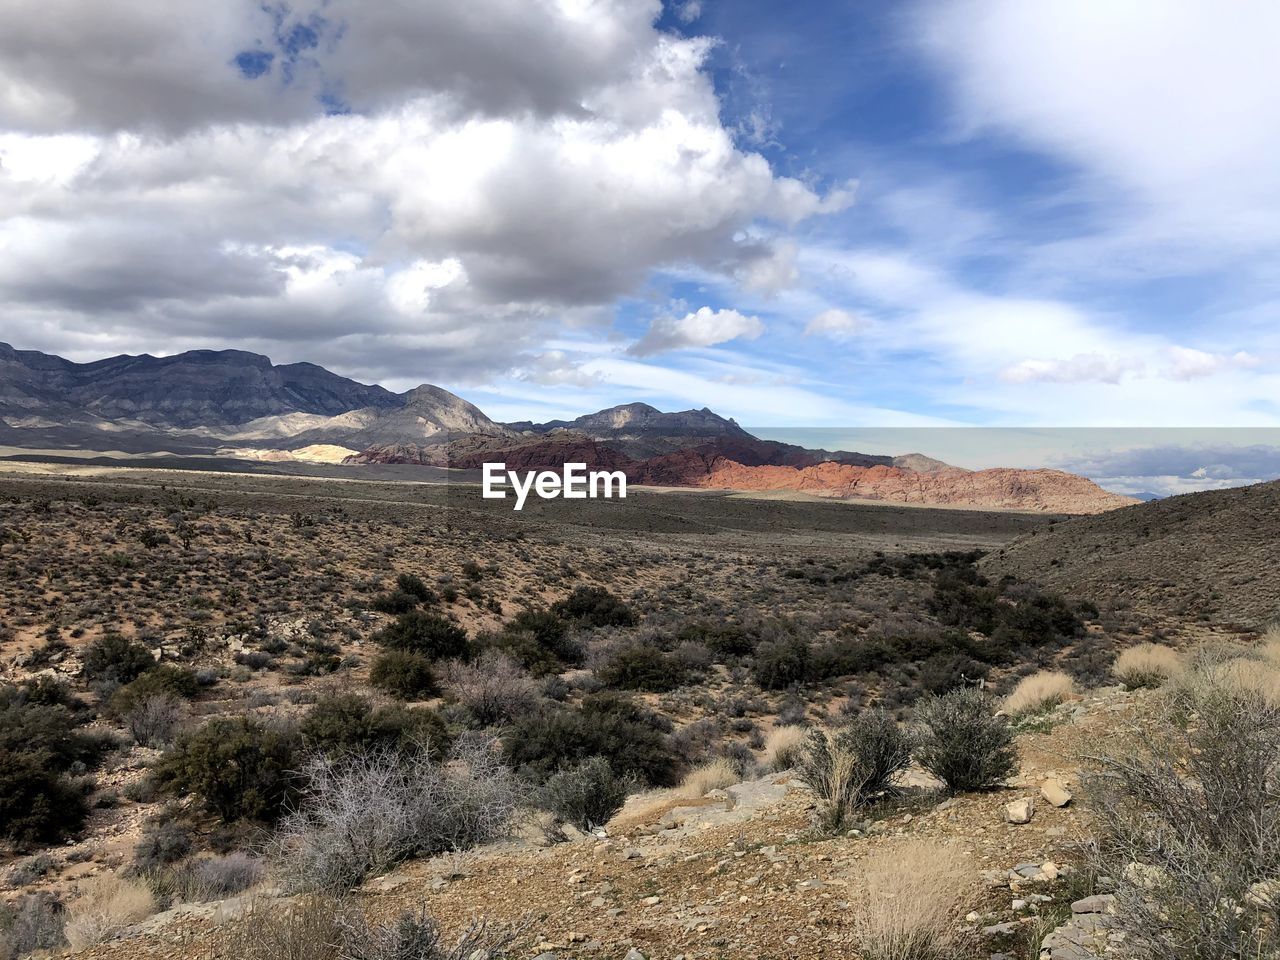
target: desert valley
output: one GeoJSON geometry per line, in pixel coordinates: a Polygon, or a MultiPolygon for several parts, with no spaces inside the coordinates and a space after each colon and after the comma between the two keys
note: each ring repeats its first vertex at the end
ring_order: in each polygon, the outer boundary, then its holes
{"type": "Polygon", "coordinates": [[[0,820],[6,841],[3,957],[66,950],[88,958],[451,957],[1090,957],[1191,937],[1226,946],[1275,944],[1272,847],[1256,847],[1278,809],[1271,789],[1280,680],[1276,540],[1254,535],[1280,521],[1280,484],[1134,504],[1070,475],[1038,471],[957,471],[917,455],[901,462],[766,443],[706,410],[667,415],[637,404],[563,424],[497,424],[461,400],[429,386],[375,402],[353,381],[225,354],[123,359],[88,366],[9,351],[2,398],[10,457],[0,468],[4,699],[0,820]],[[636,484],[622,501],[533,500],[522,513],[480,496],[474,467],[489,455],[535,468],[577,459],[626,470],[636,484]],[[1181,764],[1212,765],[1213,779],[1188,780],[1181,764]]]}

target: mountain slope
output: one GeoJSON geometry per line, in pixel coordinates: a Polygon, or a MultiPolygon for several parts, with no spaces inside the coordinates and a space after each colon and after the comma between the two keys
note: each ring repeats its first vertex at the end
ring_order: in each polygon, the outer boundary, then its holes
{"type": "Polygon", "coordinates": [[[1151,616],[1201,617],[1212,621],[1257,627],[1280,617],[1280,536],[1280,481],[1241,488],[1184,495],[1145,503],[1093,517],[1072,519],[1020,539],[987,558],[985,564],[991,575],[1014,574],[1100,601],[1127,604],[1151,616]]]}
{"type": "Polygon", "coordinates": [[[158,428],[198,428],[242,424],[261,418],[296,413],[332,416],[363,408],[383,409],[398,405],[398,396],[382,387],[361,384],[309,363],[276,366],[267,357],[238,350],[195,350],[167,357],[119,356],[82,364],[34,351],[19,351],[0,343],[0,415],[132,422],[158,428]]]}

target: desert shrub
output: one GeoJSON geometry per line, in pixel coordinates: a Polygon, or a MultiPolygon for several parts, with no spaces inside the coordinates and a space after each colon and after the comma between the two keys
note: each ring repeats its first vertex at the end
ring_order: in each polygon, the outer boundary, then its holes
{"type": "Polygon", "coordinates": [[[181,733],[175,744],[158,762],[154,769],[157,786],[175,793],[195,795],[205,809],[228,822],[244,819],[269,823],[275,821],[295,794],[300,741],[296,731],[280,725],[268,725],[253,717],[216,718],[198,729],[181,733]]]}
{"type": "Polygon", "coordinates": [[[1003,717],[996,716],[993,702],[979,690],[967,688],[936,697],[926,698],[917,708],[916,717],[920,727],[916,755],[921,765],[943,781],[951,792],[991,789],[999,785],[1016,770],[1017,756],[1012,732],[1003,717]]]}
{"type": "Polygon", "coordinates": [[[528,713],[536,707],[538,700],[537,690],[531,677],[511,658],[493,649],[485,650],[472,664],[453,660],[445,667],[445,689],[449,696],[467,710],[473,724],[484,727],[511,721],[528,713]]]}
{"type": "Polygon", "coordinates": [[[176,820],[162,816],[150,820],[144,824],[140,838],[134,849],[133,866],[137,872],[144,873],[179,862],[191,853],[193,847],[191,831],[176,820]]]}
{"type": "Polygon", "coordinates": [[[213,956],[219,960],[346,960],[469,960],[509,956],[511,945],[523,928],[493,928],[483,921],[473,922],[457,940],[446,940],[425,909],[404,912],[383,923],[371,923],[357,907],[348,901],[322,896],[304,898],[283,909],[266,902],[254,908],[243,921],[230,925],[221,947],[213,956]]]}
{"type": "Polygon", "coordinates": [[[73,951],[84,950],[122,932],[127,927],[144,919],[154,911],[155,904],[150,890],[143,881],[112,874],[91,878],[79,897],[71,901],[66,910],[65,937],[73,951]]]}
{"type": "Polygon", "coordinates": [[[667,692],[681,685],[685,680],[686,672],[681,664],[655,647],[645,644],[630,644],[617,649],[596,672],[601,682],[607,686],[617,689],[656,692],[667,692]]]}
{"type": "Polygon", "coordinates": [[[958,847],[921,840],[904,840],[875,850],[860,862],[850,912],[859,955],[871,960],[946,960],[964,954],[959,945],[957,927],[975,887],[973,868],[958,847]]]}
{"type": "Polygon", "coordinates": [[[531,608],[518,612],[490,642],[536,674],[545,675],[567,666],[577,666],[583,662],[585,655],[582,645],[569,636],[569,624],[560,616],[549,609],[531,608]]]}
{"type": "Polygon", "coordinates": [[[572,767],[560,771],[549,778],[537,794],[538,805],[553,814],[558,822],[570,824],[586,832],[606,824],[623,805],[629,792],[627,781],[615,774],[608,761],[601,757],[591,757],[572,767]]]}
{"type": "Polygon", "coordinates": [[[41,951],[52,952],[64,944],[63,928],[64,920],[62,906],[56,898],[47,892],[42,891],[24,896],[12,905],[0,903],[0,960],[18,960],[41,951]]]}
{"type": "Polygon", "coordinates": [[[194,885],[200,892],[200,899],[211,900],[224,899],[249,889],[261,881],[265,873],[262,861],[243,852],[236,851],[229,854],[198,858],[189,867],[194,885]]]}
{"type": "Polygon", "coordinates": [[[82,656],[82,670],[87,679],[98,682],[127,684],[157,665],[155,659],[146,647],[117,633],[107,633],[87,646],[82,656]]]}
{"type": "Polygon", "coordinates": [[[433,694],[438,688],[431,661],[420,653],[395,649],[382,651],[373,662],[370,669],[370,684],[401,700],[417,700],[433,694]]]}
{"type": "Polygon", "coordinates": [[[43,706],[62,706],[74,710],[79,706],[68,685],[58,678],[46,675],[41,675],[24,679],[13,691],[13,697],[0,693],[0,698],[7,702],[13,699],[20,699],[26,703],[43,706]]]}
{"type": "Polygon", "coordinates": [[[1098,773],[1087,782],[1101,826],[1100,867],[1117,880],[1117,918],[1130,954],[1145,960],[1202,960],[1206,958],[1275,956],[1280,950],[1280,930],[1275,921],[1280,899],[1280,838],[1274,826],[1280,821],[1280,706],[1255,692],[1244,690],[1216,671],[1214,662],[1199,662],[1154,705],[1152,718],[1139,733],[1110,743],[1096,758],[1098,773]]]}
{"type": "Polygon", "coordinates": [[[831,831],[842,827],[857,809],[890,790],[893,776],[910,764],[913,740],[887,713],[871,711],[854,717],[831,735],[818,731],[811,732],[797,766],[798,772],[818,797],[824,801],[823,826],[831,831]]]}
{"type": "Polygon", "coordinates": [[[397,576],[396,583],[398,591],[413,598],[418,602],[425,605],[432,605],[439,601],[437,594],[419,576],[408,573],[402,573],[397,576]]]}
{"type": "Polygon", "coordinates": [[[394,621],[375,634],[374,640],[386,647],[418,653],[430,659],[465,658],[470,654],[466,631],[452,621],[438,614],[414,610],[402,614],[394,621]]]}
{"type": "Polygon", "coordinates": [[[1022,679],[1003,702],[1003,711],[1015,716],[1043,712],[1063,702],[1075,692],[1075,685],[1071,677],[1061,671],[1040,671],[1022,679]]]}
{"type": "Polygon", "coordinates": [[[963,653],[935,653],[921,663],[916,681],[922,692],[937,695],[943,694],[955,689],[973,684],[987,677],[989,671],[988,666],[963,653]]]}
{"type": "Polygon", "coordinates": [[[186,708],[182,701],[170,695],[160,694],[149,696],[134,703],[124,717],[124,724],[138,745],[153,747],[171,743],[186,717],[186,708]]]}
{"type": "Polygon", "coordinates": [[[27,702],[20,696],[0,704],[0,751],[39,755],[44,763],[56,771],[94,767],[115,742],[113,735],[103,732],[93,733],[78,729],[84,716],[60,705],[48,706],[27,702]]]}
{"type": "Polygon", "coordinates": [[[50,764],[48,754],[0,749],[0,836],[23,844],[57,842],[80,828],[87,814],[84,789],[74,783],[50,764]]]}
{"type": "Polygon", "coordinates": [[[445,764],[425,752],[406,753],[384,750],[351,752],[336,760],[319,755],[305,767],[306,800],[280,824],[273,855],[285,884],[292,889],[342,891],[359,884],[371,872],[384,870],[407,858],[469,848],[505,835],[510,829],[519,799],[518,785],[510,770],[500,763],[491,742],[461,740],[445,764]]]}
{"type": "Polygon", "coordinates": [[[1181,674],[1184,668],[1183,659],[1179,653],[1171,648],[1153,643],[1142,643],[1126,649],[1118,656],[1112,669],[1114,677],[1130,688],[1156,687],[1181,674]]]}
{"type": "Polygon", "coordinates": [[[170,664],[161,664],[149,670],[116,691],[109,701],[109,712],[116,717],[125,717],[141,702],[151,697],[162,696],[178,700],[186,700],[196,696],[199,690],[199,684],[193,671],[170,664]]]}
{"type": "Polygon", "coordinates": [[[780,726],[770,731],[765,742],[763,763],[766,768],[775,772],[792,768],[800,762],[807,735],[801,726],[780,726]]]}
{"type": "Polygon", "coordinates": [[[579,586],[566,598],[553,605],[552,611],[565,619],[578,622],[590,627],[631,626],[637,622],[637,617],[628,605],[605,588],[589,586],[579,586]]]}
{"type": "Polygon", "coordinates": [[[358,908],[348,902],[327,897],[306,897],[290,903],[286,907],[265,899],[254,906],[240,922],[226,925],[226,932],[214,954],[220,960],[333,960],[338,955],[334,948],[342,943],[348,925],[361,922],[358,908]]]}
{"type": "Polygon", "coordinates": [[[368,606],[371,610],[392,615],[399,615],[407,613],[417,608],[419,604],[419,600],[411,594],[400,590],[379,594],[369,601],[368,606]]]}
{"type": "Polygon", "coordinates": [[[732,623],[710,623],[703,621],[698,621],[681,628],[677,636],[681,641],[701,643],[711,650],[716,657],[722,660],[748,656],[754,652],[758,638],[743,625],[732,623]]]}
{"type": "Polygon", "coordinates": [[[764,641],[757,645],[752,667],[754,678],[762,689],[783,689],[791,685],[804,682],[808,678],[811,656],[810,648],[807,641],[797,636],[773,641],[764,641]]]}
{"type": "Polygon", "coordinates": [[[416,751],[424,749],[438,758],[448,752],[450,739],[444,723],[435,712],[424,707],[410,708],[399,705],[376,706],[366,697],[353,693],[338,693],[321,698],[311,708],[299,727],[299,732],[308,751],[320,751],[336,756],[346,752],[385,749],[416,751]]]}
{"type": "Polygon", "coordinates": [[[543,781],[559,770],[595,756],[605,757],[618,774],[651,786],[672,786],[678,778],[679,764],[659,719],[624,697],[593,695],[585,699],[582,709],[550,708],[527,718],[504,734],[503,745],[509,762],[543,781]]]}

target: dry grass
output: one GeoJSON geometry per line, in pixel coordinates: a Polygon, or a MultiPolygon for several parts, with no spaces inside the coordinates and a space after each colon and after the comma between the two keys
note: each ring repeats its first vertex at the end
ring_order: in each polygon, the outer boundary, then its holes
{"type": "Polygon", "coordinates": [[[1042,671],[1022,679],[1003,703],[1003,710],[1010,715],[1015,715],[1039,712],[1061,703],[1075,692],[1075,685],[1071,677],[1061,671],[1042,671]]]}
{"type": "Polygon", "coordinates": [[[700,799],[713,790],[722,789],[737,783],[741,780],[728,758],[717,758],[690,771],[675,790],[675,796],[681,799],[692,800],[700,799]]]}
{"type": "Polygon", "coordinates": [[[127,879],[113,874],[94,878],[86,884],[83,894],[68,905],[65,929],[66,938],[72,950],[82,950],[115,936],[129,926],[146,918],[154,912],[155,906],[153,895],[145,883],[138,879],[127,879]]]}
{"type": "Polygon", "coordinates": [[[1280,641],[1274,627],[1264,635],[1261,646],[1247,646],[1231,644],[1215,644],[1202,646],[1193,652],[1184,671],[1175,677],[1176,685],[1173,695],[1193,698],[1207,695],[1215,690],[1231,695],[1245,694],[1259,697],[1272,707],[1280,707],[1280,641]]]}
{"type": "Polygon", "coordinates": [[[878,849],[864,860],[854,886],[854,935],[863,956],[870,960],[940,960],[958,955],[956,922],[974,892],[975,876],[970,860],[957,848],[921,840],[907,840],[878,849]]]}
{"type": "Polygon", "coordinates": [[[765,742],[763,763],[767,769],[776,772],[794,767],[802,755],[806,736],[806,729],[796,726],[784,726],[773,729],[768,735],[765,742]]]}
{"type": "Polygon", "coordinates": [[[1117,659],[1112,670],[1114,676],[1128,687],[1155,687],[1182,674],[1185,664],[1181,654],[1169,647],[1152,643],[1143,643],[1124,650],[1117,659]]]}

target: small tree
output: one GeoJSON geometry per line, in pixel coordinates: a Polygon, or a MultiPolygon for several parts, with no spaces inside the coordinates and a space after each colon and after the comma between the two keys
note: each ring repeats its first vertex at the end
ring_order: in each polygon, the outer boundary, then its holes
{"type": "Polygon", "coordinates": [[[950,792],[985,790],[997,787],[1017,769],[1017,754],[1013,734],[1004,718],[996,715],[995,706],[991,699],[975,688],[964,688],[924,700],[917,709],[920,731],[917,758],[924,767],[944,782],[950,792]]]}

